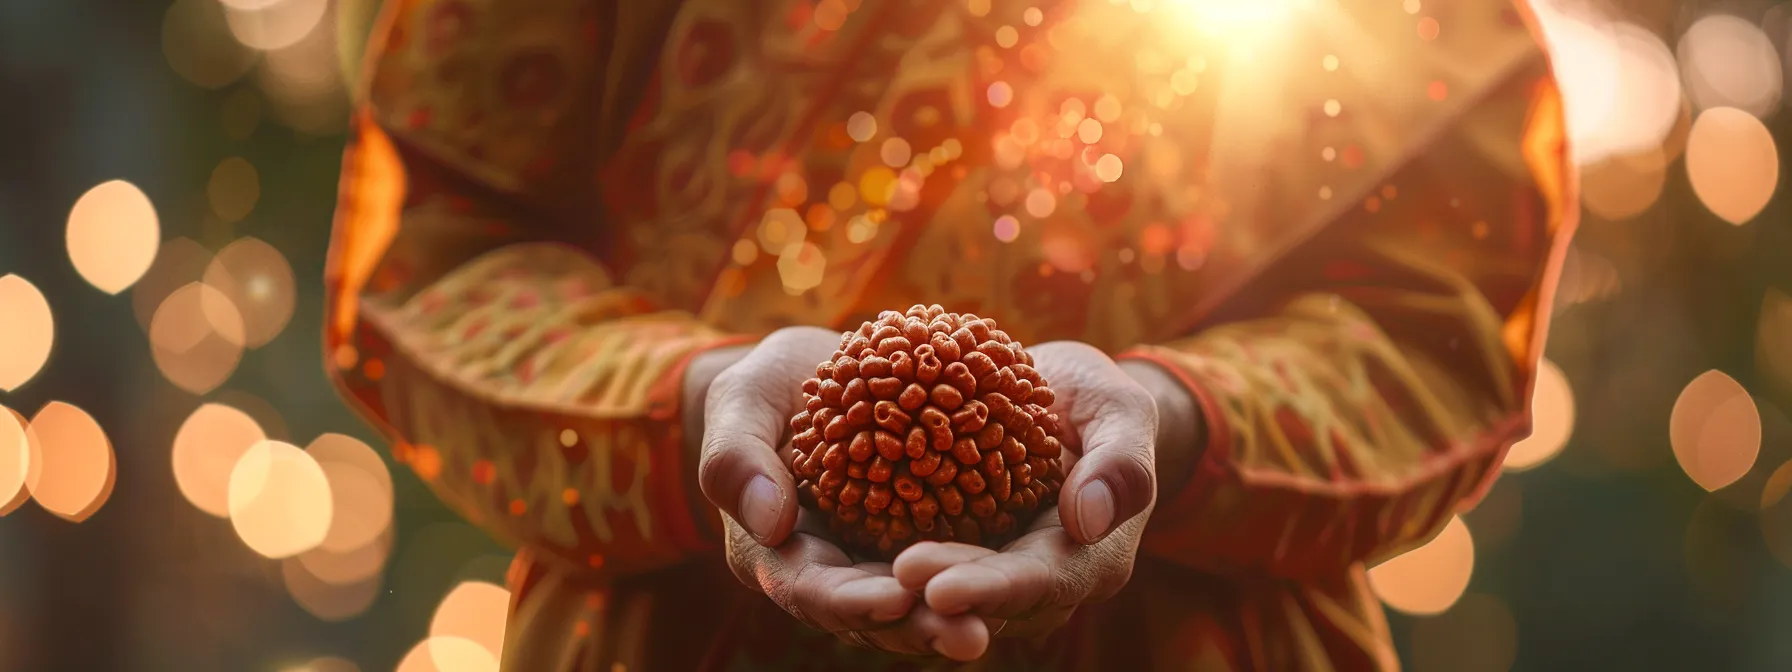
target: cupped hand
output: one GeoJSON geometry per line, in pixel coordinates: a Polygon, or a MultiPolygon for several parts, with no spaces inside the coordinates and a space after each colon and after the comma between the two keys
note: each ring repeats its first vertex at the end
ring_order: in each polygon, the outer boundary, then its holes
{"type": "Polygon", "coordinates": [[[1025,534],[999,551],[964,544],[925,542],[908,548],[894,560],[893,574],[903,587],[923,593],[925,606],[944,616],[974,615],[995,621],[1000,636],[1036,635],[1062,625],[1080,604],[1112,597],[1130,578],[1141,534],[1156,497],[1154,446],[1157,434],[1157,406],[1153,396],[1098,349],[1078,342],[1052,342],[1029,348],[1037,368],[1058,395],[1052,409],[1070,427],[1066,453],[1066,477],[1057,508],[1042,512],[1025,534]]]}
{"type": "Polygon", "coordinates": [[[698,480],[705,496],[725,514],[726,554],[735,575],[750,588],[763,593],[804,624],[835,634],[854,644],[905,654],[938,654],[964,661],[976,657],[987,647],[988,629],[984,622],[971,614],[943,615],[921,601],[893,577],[890,563],[857,563],[833,539],[818,515],[799,506],[795,481],[787,467],[788,421],[801,407],[801,383],[838,349],[842,334],[816,328],[797,327],[776,331],[708,383],[698,480]]]}

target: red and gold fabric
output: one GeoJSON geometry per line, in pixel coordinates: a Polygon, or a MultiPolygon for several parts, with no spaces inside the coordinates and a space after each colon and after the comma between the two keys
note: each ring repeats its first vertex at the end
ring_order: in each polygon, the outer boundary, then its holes
{"type": "Polygon", "coordinates": [[[614,0],[389,0],[367,61],[367,89],[346,160],[329,275],[331,357],[346,395],[394,440],[395,453],[465,516],[518,547],[506,670],[925,668],[938,662],[888,658],[803,629],[729,576],[681,446],[678,384],[692,355],[794,323],[844,328],[890,307],[929,302],[993,317],[1024,342],[1075,339],[1168,367],[1200,400],[1207,428],[1198,456],[1190,484],[1160,497],[1132,583],[1116,600],[1087,607],[1047,642],[1002,641],[972,669],[1358,670],[1398,667],[1363,567],[1428,539],[1492,481],[1507,445],[1528,431],[1526,402],[1572,208],[1559,99],[1525,5],[1495,0],[1424,3],[1418,13],[1387,1],[814,0],[623,2],[614,0]]]}

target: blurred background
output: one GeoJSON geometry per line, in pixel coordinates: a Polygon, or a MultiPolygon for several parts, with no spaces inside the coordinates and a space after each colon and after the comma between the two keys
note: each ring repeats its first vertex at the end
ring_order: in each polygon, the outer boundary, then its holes
{"type": "MultiPolygon", "coordinates": [[[[438,504],[412,474],[394,468],[374,435],[338,401],[323,372],[320,282],[352,84],[377,0],[0,0],[0,261],[0,633],[0,671],[89,670],[494,670],[503,630],[507,553],[438,504]],[[427,641],[457,644],[438,661],[427,641]]],[[[1432,543],[1373,569],[1372,585],[1387,606],[1402,659],[1413,670],[1792,670],[1792,421],[1792,199],[1778,189],[1788,131],[1785,90],[1792,73],[1792,2],[1544,1],[1539,8],[1567,99],[1585,210],[1557,298],[1547,358],[1535,393],[1535,435],[1513,449],[1504,476],[1479,508],[1455,521],[1432,543]]],[[[1422,32],[1428,5],[1449,0],[1402,0],[1422,32]]]]}

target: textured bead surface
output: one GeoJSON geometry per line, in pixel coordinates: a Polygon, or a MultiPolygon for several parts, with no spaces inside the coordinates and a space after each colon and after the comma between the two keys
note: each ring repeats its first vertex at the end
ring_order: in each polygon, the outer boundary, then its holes
{"type": "Polygon", "coordinates": [[[1043,507],[1054,504],[1061,481],[1062,428],[1058,416],[1048,410],[1056,396],[1034,367],[1032,357],[989,319],[947,312],[939,306],[916,305],[904,313],[890,311],[842,336],[840,349],[802,385],[806,408],[791,419],[793,449],[790,462],[804,504],[828,514],[830,525],[852,551],[887,559],[918,540],[953,541],[996,547],[1012,538],[1043,507]]]}

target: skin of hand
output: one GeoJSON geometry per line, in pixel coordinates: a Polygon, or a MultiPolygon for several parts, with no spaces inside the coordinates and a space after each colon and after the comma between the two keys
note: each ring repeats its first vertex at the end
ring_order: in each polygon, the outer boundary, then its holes
{"type": "Polygon", "coordinates": [[[1056,509],[1042,514],[1025,535],[998,551],[966,544],[925,542],[905,550],[894,562],[893,573],[903,587],[923,593],[925,605],[943,616],[974,614],[994,624],[1002,636],[1036,636],[1061,626],[1081,604],[1112,597],[1130,578],[1140,538],[1154,503],[1158,481],[1179,485],[1186,480],[1195,462],[1188,454],[1199,432],[1199,416],[1191,394],[1170,373],[1146,362],[1116,363],[1094,347],[1074,342],[1055,342],[1029,348],[1041,373],[1059,395],[1053,408],[1075,431],[1066,454],[1074,456],[1056,509]],[[1157,460],[1157,445],[1178,447],[1172,460],[1157,460]]]}
{"type": "Polygon", "coordinates": [[[890,563],[858,563],[832,540],[820,515],[798,505],[795,481],[787,466],[788,421],[801,407],[801,383],[839,347],[840,332],[798,326],[777,331],[752,348],[721,349],[700,355],[686,371],[686,422],[687,436],[702,436],[696,446],[697,484],[708,502],[723,512],[727,558],[736,576],[751,589],[761,592],[804,624],[835,634],[853,644],[904,654],[936,654],[959,660],[975,659],[988,647],[988,624],[972,613],[945,615],[934,610],[894,578],[890,563]]]}

